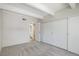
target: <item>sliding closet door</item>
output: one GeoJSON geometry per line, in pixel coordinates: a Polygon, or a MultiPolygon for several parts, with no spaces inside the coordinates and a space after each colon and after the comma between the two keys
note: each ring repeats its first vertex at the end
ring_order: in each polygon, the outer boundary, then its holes
{"type": "Polygon", "coordinates": [[[69,33],[68,46],[69,51],[71,51],[79,54],[79,16],[77,17],[69,18],[69,33]]]}
{"type": "Polygon", "coordinates": [[[67,49],[67,19],[61,19],[63,20],[59,20],[47,23],[45,24],[44,22],[43,29],[43,41],[50,44],[54,45],[61,48],[67,49]]]}

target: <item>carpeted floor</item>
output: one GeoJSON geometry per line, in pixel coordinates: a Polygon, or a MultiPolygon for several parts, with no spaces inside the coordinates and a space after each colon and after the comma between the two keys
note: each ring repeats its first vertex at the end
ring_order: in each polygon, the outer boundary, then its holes
{"type": "Polygon", "coordinates": [[[37,41],[34,42],[26,43],[13,46],[6,47],[2,49],[1,56],[79,56],[77,54],[70,52],[60,48],[56,47],[52,45],[46,44],[48,43],[40,42],[35,42],[37,41]]]}

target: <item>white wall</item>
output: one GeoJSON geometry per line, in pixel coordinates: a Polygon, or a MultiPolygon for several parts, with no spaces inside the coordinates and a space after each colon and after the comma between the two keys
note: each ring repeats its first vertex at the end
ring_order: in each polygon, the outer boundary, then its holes
{"type": "Polygon", "coordinates": [[[30,41],[29,34],[30,36],[29,31],[29,27],[30,23],[36,23],[37,21],[37,19],[29,16],[26,16],[19,14],[9,11],[3,10],[3,23],[4,21],[3,28],[3,43],[2,41],[3,47],[19,44],[24,43],[25,43],[30,41]],[[24,21],[22,20],[22,18],[26,18],[28,20],[24,21]]]}
{"type": "Polygon", "coordinates": [[[2,10],[0,8],[0,52],[1,50],[2,46],[1,42],[2,44],[2,10]]]}
{"type": "Polygon", "coordinates": [[[36,40],[39,41],[40,41],[41,37],[40,39],[40,23],[36,23],[36,30],[35,28],[36,32],[35,30],[36,34],[35,32],[36,36],[36,40]]]}
{"type": "Polygon", "coordinates": [[[67,49],[67,19],[61,19],[63,20],[56,21],[45,23],[42,24],[42,31],[43,29],[42,33],[43,31],[42,35],[43,39],[42,37],[42,41],[56,46],[62,48],[67,49]]]}

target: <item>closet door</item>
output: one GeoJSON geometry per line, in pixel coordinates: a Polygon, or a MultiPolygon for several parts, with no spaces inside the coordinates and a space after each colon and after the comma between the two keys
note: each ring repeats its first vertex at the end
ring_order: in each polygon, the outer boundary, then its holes
{"type": "Polygon", "coordinates": [[[68,38],[69,36],[68,43],[68,50],[79,54],[79,16],[77,17],[75,17],[69,18],[69,35],[68,38]]]}
{"type": "Polygon", "coordinates": [[[54,45],[61,48],[67,49],[67,19],[63,19],[61,20],[57,20],[52,22],[44,23],[43,26],[43,41],[50,44],[54,45]]]}

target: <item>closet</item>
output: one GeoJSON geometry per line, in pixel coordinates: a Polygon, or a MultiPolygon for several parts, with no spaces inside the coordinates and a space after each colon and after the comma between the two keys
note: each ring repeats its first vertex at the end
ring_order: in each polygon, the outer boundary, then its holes
{"type": "Polygon", "coordinates": [[[75,53],[79,54],[79,16],[75,16],[77,17],[70,17],[59,20],[54,21],[45,23],[42,24],[42,32],[43,36],[41,37],[43,37],[42,41],[47,43],[51,44],[60,48],[62,48],[75,53]]]}
{"type": "Polygon", "coordinates": [[[58,20],[46,23],[43,23],[43,28],[42,26],[43,30],[43,37],[42,35],[43,39],[41,40],[44,40],[42,41],[53,45],[61,48],[67,49],[67,19],[61,19],[63,20],[58,20]]]}

